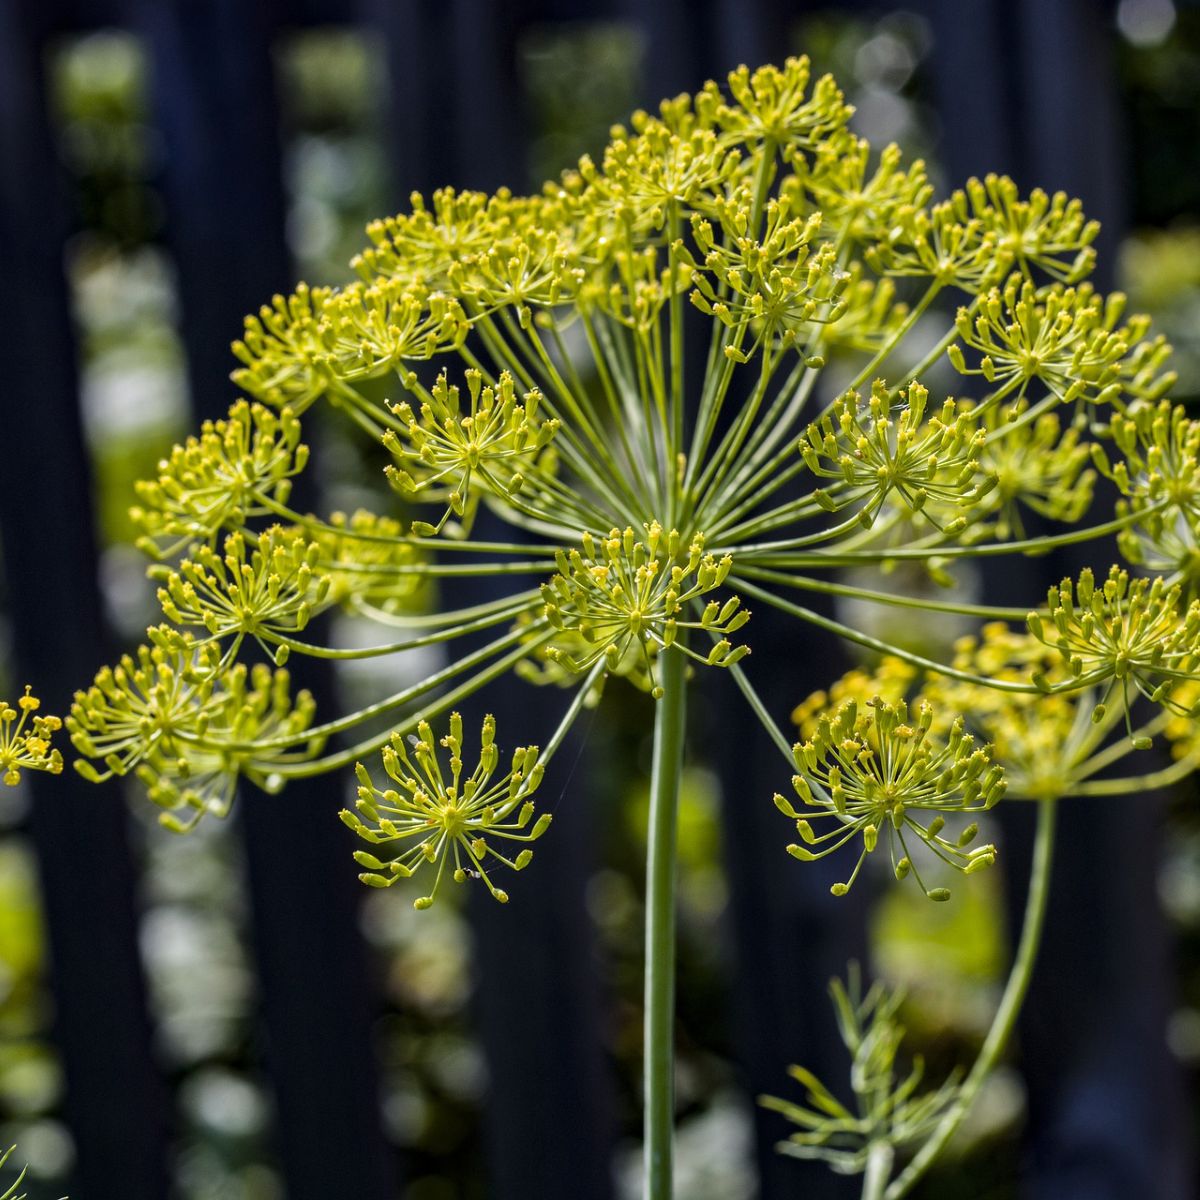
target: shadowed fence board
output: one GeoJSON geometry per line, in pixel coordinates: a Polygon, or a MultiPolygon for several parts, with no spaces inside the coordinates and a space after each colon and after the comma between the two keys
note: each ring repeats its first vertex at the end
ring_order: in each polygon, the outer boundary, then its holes
{"type": "MultiPolygon", "coordinates": [[[[0,357],[6,368],[0,403],[4,461],[0,464],[0,533],[17,679],[33,683],[48,712],[64,713],[74,689],[87,681],[107,652],[91,513],[91,477],[78,408],[76,355],[63,259],[67,223],[64,188],[52,145],[42,69],[46,25],[28,20],[29,7],[3,0],[0,11],[0,272],[10,302],[0,323],[0,357]]],[[[66,1109],[77,1153],[74,1185],[81,1195],[156,1200],[166,1194],[164,1097],[153,1063],[137,940],[134,878],[120,788],[97,789],[68,769],[60,778],[31,777],[33,835],[41,874],[55,1008],[53,1031],[62,1056],[67,1088],[66,1109]]]]}
{"type": "MultiPolygon", "coordinates": [[[[337,819],[346,779],[333,776],[295,783],[273,798],[246,787],[239,806],[252,902],[251,917],[269,1072],[277,1116],[275,1134],[289,1200],[346,1195],[371,1200],[394,1196],[393,1172],[382,1131],[371,1023],[375,1010],[357,918],[360,887],[349,852],[351,837],[337,819]]],[[[276,32],[261,6],[248,6],[239,0],[146,0],[135,7],[153,61],[155,108],[166,145],[168,232],[179,268],[184,336],[196,416],[222,416],[233,398],[229,341],[240,332],[242,315],[290,287],[292,272],[283,238],[285,214],[271,41],[276,32]]],[[[322,711],[332,708],[330,674],[294,659],[293,683],[313,688],[322,711]]],[[[298,506],[310,504],[312,495],[297,495],[298,506]]]]}
{"type": "MultiPolygon", "coordinates": [[[[1056,862],[1043,946],[1019,1027],[1019,1061],[1029,1093],[1030,1195],[1065,1200],[1107,1200],[1137,1194],[1180,1200],[1195,1194],[1191,1153],[1178,1120],[1185,1108],[1179,1065],[1168,1052],[1164,1034],[1173,990],[1167,931],[1155,889],[1161,846],[1162,805],[1149,796],[1144,803],[1120,808],[1092,801],[1086,821],[1073,820],[1056,862]],[[1080,937],[1081,919],[1104,936],[1080,937]]],[[[934,56],[933,66],[945,131],[939,156],[951,184],[989,170],[1011,173],[1024,193],[1035,186],[1080,197],[1088,215],[1102,222],[1095,285],[1112,289],[1127,205],[1119,123],[1112,83],[1115,33],[1105,0],[997,0],[979,6],[976,21],[962,22],[960,6],[939,2],[932,6],[934,40],[948,52],[934,56]]],[[[1116,547],[1109,541],[1060,550],[1050,558],[984,568],[987,592],[995,603],[1022,603],[1052,579],[1117,560],[1116,547]]],[[[1010,928],[1020,918],[1033,839],[1033,812],[1016,805],[1002,812],[1006,835],[1003,858],[1009,884],[1010,928]]],[[[1110,488],[1101,488],[1101,504],[1116,499],[1110,488]]]]}

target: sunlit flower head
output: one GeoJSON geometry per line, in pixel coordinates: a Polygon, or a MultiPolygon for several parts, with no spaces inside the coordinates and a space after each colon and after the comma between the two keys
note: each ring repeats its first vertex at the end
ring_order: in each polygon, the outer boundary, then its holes
{"type": "Polygon", "coordinates": [[[971,823],[953,840],[942,836],[947,814],[981,812],[991,808],[1005,792],[1004,775],[987,750],[976,746],[960,718],[954,721],[944,741],[931,733],[935,713],[929,703],[919,702],[911,715],[904,699],[891,704],[877,697],[863,705],[848,699],[836,711],[819,719],[813,737],[793,747],[797,772],[792,781],[803,807],[799,811],[781,795],[774,797],[777,807],[796,822],[802,843],[789,846],[787,851],[802,862],[823,858],[849,844],[862,847],[848,881],[834,885],[834,895],[844,895],[854,883],[868,854],[884,839],[898,879],[912,873],[931,900],[948,899],[946,888],[926,888],[913,862],[908,839],[920,841],[942,862],[968,874],[995,861],[995,849],[990,844],[967,850],[979,830],[971,823]]]}
{"type": "Polygon", "coordinates": [[[494,883],[489,872],[498,866],[520,871],[532,860],[532,852],[527,845],[511,858],[496,848],[496,843],[530,843],[540,838],[552,822],[549,812],[534,819],[535,807],[530,797],[536,792],[544,774],[537,747],[518,747],[513,753],[509,771],[493,781],[501,756],[495,744],[496,719],[489,715],[483,721],[478,762],[468,775],[462,758],[463,721],[455,712],[449,718],[449,732],[437,741],[428,722],[420,721],[410,743],[396,733],[381,755],[385,772],[397,787],[377,788],[363,764],[356,767],[359,785],[355,811],[342,811],[342,820],[364,840],[395,856],[383,858],[361,850],[354,857],[367,871],[360,877],[371,886],[388,887],[427,866],[436,867],[431,891],[414,902],[417,909],[427,909],[434,901],[448,867],[455,883],[480,878],[495,899],[506,903],[509,895],[494,883]],[[438,748],[448,752],[444,771],[438,748]]]}

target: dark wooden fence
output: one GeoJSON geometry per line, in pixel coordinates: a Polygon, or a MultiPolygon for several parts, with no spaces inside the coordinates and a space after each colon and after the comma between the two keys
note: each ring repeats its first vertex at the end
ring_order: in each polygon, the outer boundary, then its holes
{"type": "MultiPolygon", "coordinates": [[[[0,430],[0,528],[18,678],[34,680],[55,712],[111,649],[98,586],[90,474],[77,401],[77,352],[62,264],[69,208],[46,107],[45,46],[57,35],[116,25],[142,36],[153,72],[153,119],[163,138],[168,237],[179,273],[190,390],[197,417],[223,413],[231,398],[227,346],[244,313],[291,284],[271,48],[281,30],[325,22],[371,28],[386,42],[390,67],[389,135],[395,197],[445,182],[484,188],[525,182],[515,44],[529,23],[617,17],[638,24],[646,37],[644,100],[690,87],[737,64],[782,58],[794,20],[821,5],[753,0],[343,0],[0,0],[0,430]]],[[[329,825],[329,798],[318,789],[291,788],[284,828],[253,800],[242,807],[261,1003],[282,1173],[291,1200],[395,1197],[402,1170],[382,1135],[370,1028],[375,1006],[356,923],[356,885],[329,825]]],[[[32,827],[41,873],[52,964],[56,1036],[66,1071],[68,1117],[78,1149],[77,1194],[85,1200],[157,1200],[167,1194],[167,1099],[154,1063],[137,939],[136,882],[120,795],[65,776],[35,782],[32,827]]],[[[613,1129],[583,895],[589,839],[584,814],[562,832],[533,902],[480,912],[481,1032],[492,1081],[486,1117],[490,1195],[498,1200],[608,1200],[613,1129]]],[[[1068,187],[1105,221],[1109,246],[1121,223],[1121,165],[1105,6],[1096,0],[913,0],[934,31],[931,80],[944,131],[940,155],[950,178],[1001,168],[1029,186],[1068,187]]],[[[861,912],[830,903],[821,873],[787,870],[770,807],[745,802],[775,786],[743,757],[725,763],[732,936],[739,955],[736,1002],[739,1065],[749,1094],[778,1087],[782,1065],[799,1057],[820,1067],[831,1043],[822,986],[862,938],[861,912]]],[[[773,1123],[760,1123],[757,1148],[764,1197],[845,1195],[842,1182],[772,1155],[773,1123]]],[[[769,702],[786,705],[810,684],[781,659],[763,687],[769,702]]],[[[1037,1029],[1062,1039],[1070,997],[1044,988],[1037,1029]]],[[[1126,884],[1128,912],[1149,912],[1148,869],[1126,884]]],[[[1162,972],[1161,940],[1141,938],[1143,969],[1162,972]]],[[[833,649],[813,644],[792,650],[835,671],[833,649]]],[[[722,715],[735,739],[741,705],[722,715]]],[[[1169,1195],[1148,1181],[1143,1194],[1169,1195]]]]}

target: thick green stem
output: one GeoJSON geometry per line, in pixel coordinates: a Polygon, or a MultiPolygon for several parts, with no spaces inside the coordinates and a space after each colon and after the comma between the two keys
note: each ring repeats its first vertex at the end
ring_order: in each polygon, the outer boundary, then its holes
{"type": "Polygon", "coordinates": [[[969,1112],[984,1082],[995,1066],[1009,1041],[1031,981],[1045,918],[1054,850],[1057,800],[1039,800],[1037,828],[1028,898],[1020,941],[1014,963],[1001,1002],[980,1052],[953,1105],[944,1116],[933,1134],[902,1173],[884,1193],[886,1200],[898,1200],[907,1194],[941,1153],[969,1112]]]}
{"type": "Polygon", "coordinates": [[[888,1142],[877,1142],[871,1147],[864,1175],[861,1200],[883,1200],[894,1162],[894,1149],[888,1142]]]}
{"type": "Polygon", "coordinates": [[[685,655],[677,648],[664,650],[659,657],[660,682],[663,693],[656,706],[648,834],[646,898],[644,1069],[644,1152],[647,1200],[672,1200],[674,1077],[675,912],[677,819],[686,709],[685,655]]]}

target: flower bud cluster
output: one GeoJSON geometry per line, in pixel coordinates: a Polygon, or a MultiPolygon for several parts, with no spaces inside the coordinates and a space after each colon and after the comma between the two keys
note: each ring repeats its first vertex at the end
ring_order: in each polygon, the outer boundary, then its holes
{"type": "Polygon", "coordinates": [[[551,644],[547,654],[574,673],[586,671],[603,656],[613,672],[621,670],[629,650],[639,649],[652,692],[657,698],[662,692],[654,682],[653,659],[661,650],[677,645],[697,661],[713,666],[732,666],[748,653],[748,646],[733,646],[727,638],[744,625],[750,616],[737,597],[696,607],[696,619],[686,620],[687,612],[699,598],[722,586],[732,567],[732,558],[705,554],[703,534],[695,534],[687,544],[677,530],[665,532],[657,520],[645,527],[645,536],[640,539],[632,528],[611,531],[606,538],[583,534],[582,550],[560,551],[556,557],[558,572],[542,589],[546,617],[555,629],[577,638],[576,644],[551,644]],[[681,634],[688,629],[702,630],[720,637],[704,656],[686,648],[681,634]]]}
{"type": "Polygon", "coordinates": [[[221,530],[241,528],[249,517],[264,514],[263,497],[283,505],[289,497],[292,479],[303,471],[308,461],[308,447],[300,442],[300,423],[288,408],[276,413],[258,404],[250,404],[243,400],[231,406],[227,419],[203,422],[200,435],[189,438],[158,464],[156,479],[137,483],[138,505],[131,510],[130,517],[143,534],[138,547],[157,558],[172,556],[190,542],[214,542],[221,530]]]}
{"type": "MultiPolygon", "coordinates": [[[[1110,692],[1119,687],[1127,709],[1131,701],[1130,684],[1153,702],[1174,706],[1172,693],[1177,683],[1200,675],[1200,600],[1183,607],[1181,585],[1168,583],[1162,578],[1131,578],[1128,572],[1113,565],[1105,581],[1098,586],[1090,569],[1082,571],[1076,584],[1067,578],[1047,592],[1048,613],[1031,612],[1026,620],[1033,638],[1063,655],[1075,686],[1107,684],[1110,692]]],[[[1048,689],[1053,683],[1042,672],[1034,672],[1034,682],[1048,689]]],[[[1098,705],[1096,720],[1103,718],[1104,705],[1098,705]]]]}
{"type": "MultiPolygon", "coordinates": [[[[1046,692],[1001,690],[996,687],[944,675],[930,674],[919,693],[939,711],[964,713],[969,727],[990,743],[993,754],[1006,770],[1007,795],[1027,799],[1055,799],[1069,791],[1087,755],[1083,742],[1091,725],[1087,715],[1096,699],[1095,692],[1065,691],[1046,692]]],[[[954,668],[977,678],[1004,684],[1029,684],[1035,672],[1052,687],[1065,686],[1072,677],[1062,655],[1024,631],[1012,629],[1004,622],[990,622],[977,634],[960,639],[955,645],[954,668]]]]}
{"type": "Polygon", "coordinates": [[[708,84],[705,91],[717,123],[726,138],[733,142],[754,145],[768,142],[783,149],[785,156],[793,160],[806,151],[813,151],[848,122],[854,111],[831,76],[825,75],[818,79],[810,91],[811,64],[806,56],[788,58],[782,67],[764,66],[754,70],[742,65],[728,75],[727,82],[733,104],[724,102],[715,84],[708,84]]]}
{"type": "MultiPolygon", "coordinates": [[[[303,630],[315,611],[327,604],[331,580],[319,570],[321,547],[296,532],[274,526],[256,538],[253,547],[248,547],[247,535],[239,531],[225,538],[223,555],[204,545],[171,572],[157,594],[165,616],[178,627],[204,629],[214,638],[249,635],[258,639],[288,637],[303,630]]],[[[278,647],[277,662],[286,661],[286,647],[278,647]]]]}
{"type": "Polygon", "coordinates": [[[6,701],[0,701],[0,777],[7,786],[14,786],[20,782],[21,772],[26,770],[60,774],[63,768],[63,760],[60,751],[51,745],[52,736],[62,728],[62,720],[56,716],[37,714],[42,702],[33,695],[31,687],[27,685],[15,708],[6,701]]]}
{"type": "Polygon", "coordinates": [[[258,664],[251,670],[243,664],[224,665],[214,644],[198,644],[187,634],[162,625],[149,631],[151,644],[123,657],[116,667],[103,667],[88,690],[77,692],[66,723],[74,747],[82,757],[74,765],[84,777],[96,782],[133,773],[146,785],[150,798],[164,809],[159,820],[176,831],[187,831],[206,813],[226,815],[240,775],[268,783],[273,762],[299,760],[318,748],[273,750],[271,739],[298,740],[310,725],[316,706],[306,690],[291,696],[288,672],[258,664]]]}
{"type": "Polygon", "coordinates": [[[960,344],[951,345],[947,354],[959,374],[982,376],[989,384],[1025,389],[1035,378],[1063,402],[1115,403],[1122,398],[1122,366],[1131,348],[1116,326],[1125,301],[1119,294],[1103,300],[1088,283],[1073,288],[1056,283],[1039,288],[1019,273],[1011,276],[1002,288],[993,288],[971,309],[959,309],[955,327],[963,345],[981,354],[978,367],[968,366],[960,344]]]}
{"type": "Polygon", "coordinates": [[[1051,521],[1074,523],[1080,520],[1089,508],[1094,494],[1095,473],[1088,468],[1091,452],[1077,425],[1064,426],[1057,412],[1044,412],[1034,420],[1022,420],[1027,410],[1023,400],[1011,409],[1012,420],[987,441],[980,459],[981,469],[996,480],[995,488],[983,499],[984,512],[979,513],[978,523],[982,526],[987,512],[995,513],[995,535],[1001,538],[1026,536],[1020,508],[1027,508],[1051,521]]]}
{"type": "MultiPolygon", "coordinates": [[[[1080,201],[1060,191],[1051,195],[1037,187],[1023,200],[1013,179],[991,173],[981,179],[973,178],[966,183],[965,196],[971,215],[985,231],[996,259],[996,271],[1001,274],[1016,269],[1027,275],[1033,267],[1062,282],[1075,283],[1087,276],[1095,265],[1095,251],[1092,244],[1100,232],[1100,222],[1086,218],[1080,201]]],[[[964,192],[956,193],[955,204],[962,208],[964,192]]]]}
{"type": "Polygon", "coordinates": [[[1093,443],[1091,450],[1096,467],[1115,484],[1124,498],[1120,503],[1119,514],[1136,518],[1119,536],[1120,549],[1127,561],[1159,573],[1180,575],[1194,582],[1200,572],[1200,422],[1190,418],[1184,406],[1164,400],[1155,405],[1139,404],[1114,415],[1109,428],[1114,446],[1125,457],[1114,463],[1101,444],[1093,443]]]}
{"type": "Polygon", "coordinates": [[[354,612],[369,607],[388,612],[411,607],[419,592],[426,584],[419,569],[421,549],[405,539],[401,521],[359,508],[351,514],[333,512],[326,524],[311,530],[299,529],[292,532],[310,537],[320,548],[319,572],[328,581],[328,601],[354,612]]]}
{"type": "Polygon", "coordinates": [[[812,737],[792,748],[797,771],[791,782],[804,807],[799,811],[781,795],[774,797],[777,807],[796,822],[802,843],[788,846],[788,852],[801,861],[814,861],[853,843],[863,847],[848,881],[833,885],[833,894],[843,896],[854,882],[866,858],[885,838],[896,877],[902,879],[911,872],[931,900],[948,899],[947,888],[926,888],[914,864],[907,838],[923,843],[937,859],[967,874],[995,862],[995,848],[989,845],[968,849],[978,832],[977,824],[968,825],[954,840],[942,836],[946,814],[988,811],[1005,793],[1004,773],[987,749],[977,747],[960,717],[951,724],[944,740],[933,733],[934,708],[920,701],[911,714],[904,699],[891,704],[878,697],[861,706],[853,698],[819,719],[812,737]],[[819,833],[812,826],[821,821],[832,827],[819,833]]]}
{"type": "MultiPolygon", "coordinates": [[[[820,213],[805,218],[794,213],[788,203],[773,199],[766,205],[765,226],[760,238],[752,234],[750,200],[748,192],[736,206],[720,205],[717,212],[723,237],[715,238],[712,221],[697,214],[692,219],[693,237],[705,269],[695,271],[691,300],[702,312],[731,327],[748,320],[760,335],[789,345],[814,325],[835,323],[845,310],[838,297],[848,278],[839,268],[836,251],[831,243],[812,244],[821,226],[820,213]]],[[[747,362],[747,354],[731,346],[727,352],[747,362]]]]}
{"type": "Polygon", "coordinates": [[[812,165],[801,177],[804,187],[823,216],[827,233],[841,235],[856,243],[871,243],[877,239],[881,230],[893,228],[909,214],[925,207],[933,193],[924,162],[917,159],[905,168],[899,147],[894,144],[887,145],[876,157],[869,143],[844,129],[833,134],[816,148],[812,165]]]}
{"type": "Polygon", "coordinates": [[[458,386],[450,385],[445,373],[440,375],[418,416],[407,401],[392,407],[404,428],[386,432],[382,443],[395,460],[386,470],[389,481],[403,495],[414,500],[445,500],[449,505],[438,526],[416,521],[413,531],[424,536],[439,533],[451,513],[461,520],[464,531],[469,529],[477,504],[478,489],[500,496],[515,495],[524,487],[525,476],[559,429],[559,420],[539,417],[540,392],[532,389],[519,399],[512,376],[504,371],[495,386],[485,384],[481,371],[471,368],[465,373],[469,403],[464,412],[458,386]]]}
{"type": "MultiPolygon", "coordinates": [[[[898,501],[912,513],[922,512],[930,500],[962,510],[971,507],[995,485],[995,478],[984,473],[979,462],[986,436],[969,407],[947,399],[938,414],[924,420],[929,391],[914,381],[893,402],[886,385],[877,381],[866,406],[855,391],[840,396],[831,413],[810,425],[798,447],[808,469],[818,477],[837,481],[838,486],[815,493],[824,506],[834,511],[852,503],[861,505],[860,521],[869,528],[889,500],[898,501]]],[[[960,512],[945,528],[952,534],[967,526],[967,516],[960,512]]]]}
{"type": "Polygon", "coordinates": [[[388,887],[427,866],[437,864],[431,892],[413,902],[419,911],[432,905],[448,866],[455,883],[481,878],[493,897],[504,903],[509,895],[494,884],[487,870],[499,864],[520,871],[531,861],[533,852],[527,847],[510,859],[495,848],[494,842],[529,843],[541,837],[552,822],[548,812],[534,820],[535,806],[531,799],[541,782],[544,771],[537,746],[516,748],[508,772],[494,781],[501,754],[495,743],[495,718],[488,714],[481,729],[479,759],[471,774],[464,774],[462,717],[451,713],[448,733],[436,741],[429,722],[420,721],[410,745],[396,732],[381,754],[385,773],[398,787],[377,788],[362,763],[356,767],[359,784],[355,810],[343,810],[340,817],[363,841],[395,852],[395,857],[381,858],[365,851],[356,852],[355,860],[367,870],[359,877],[370,886],[388,887]],[[438,748],[448,751],[448,772],[443,770],[438,748]]]}
{"type": "Polygon", "coordinates": [[[245,365],[233,373],[234,383],[266,404],[302,412],[317,399],[347,383],[375,378],[389,371],[411,372],[403,363],[424,360],[461,346],[469,327],[459,302],[450,296],[402,280],[385,278],[349,284],[345,289],[309,288],[302,283],[290,297],[276,296],[272,304],[246,320],[243,338],[232,345],[235,356],[245,365]]]}

